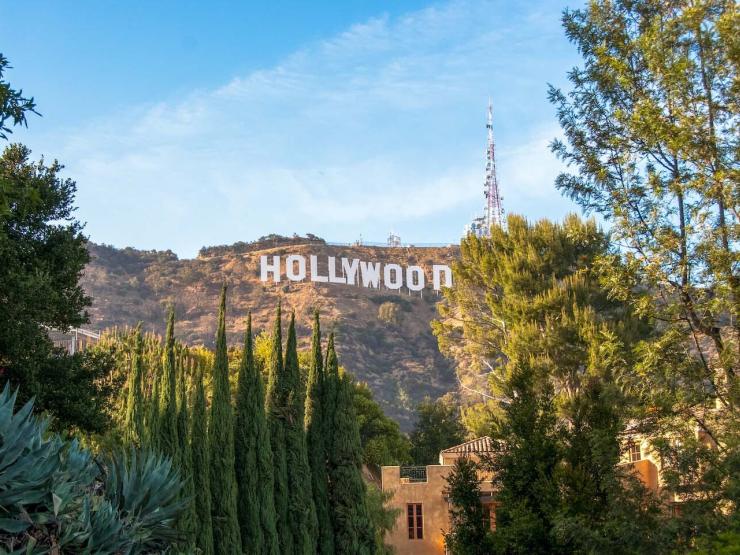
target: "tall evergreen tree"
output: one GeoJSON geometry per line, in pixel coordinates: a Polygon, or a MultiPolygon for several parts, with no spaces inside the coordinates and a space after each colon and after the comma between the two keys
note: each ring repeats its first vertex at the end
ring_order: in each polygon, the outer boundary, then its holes
{"type": "Polygon", "coordinates": [[[328,456],[325,441],[324,408],[324,392],[325,378],[324,374],[319,315],[318,309],[314,315],[310,366],[307,381],[307,387],[305,411],[305,424],[308,455],[312,481],[312,488],[318,526],[317,551],[320,555],[334,555],[333,530],[329,505],[327,468],[328,456]]]}
{"type": "Polygon", "coordinates": [[[450,507],[450,532],[445,534],[445,544],[451,555],[489,555],[492,549],[490,533],[490,528],[484,520],[483,506],[480,499],[481,495],[479,469],[477,462],[467,457],[459,457],[455,461],[452,472],[445,478],[447,485],[445,492],[448,498],[450,507]]]}
{"type": "Polygon", "coordinates": [[[236,502],[237,494],[235,471],[233,415],[229,382],[229,373],[225,326],[226,296],[226,284],[222,289],[219,309],[215,356],[212,375],[213,390],[208,431],[211,459],[210,463],[211,509],[215,552],[220,555],[241,554],[241,544],[236,502]]]}
{"type": "Polygon", "coordinates": [[[274,497],[274,481],[269,429],[265,413],[265,397],[261,374],[255,363],[253,348],[251,312],[248,317],[244,346],[244,351],[239,371],[235,415],[235,458],[238,489],[238,512],[243,552],[248,553],[278,555],[280,546],[277,536],[274,497]]]}
{"type": "Polygon", "coordinates": [[[327,454],[327,463],[328,465],[330,455],[333,450],[334,432],[334,417],[336,410],[337,393],[339,381],[339,367],[338,360],[335,348],[335,342],[334,333],[331,331],[327,344],[326,355],[324,361],[324,385],[322,409],[323,416],[324,438],[324,443],[327,454]]]}
{"type": "Polygon", "coordinates": [[[286,347],[284,371],[288,390],[285,409],[286,416],[285,423],[286,459],[289,470],[288,477],[288,517],[290,521],[295,554],[315,555],[317,546],[317,526],[315,506],[313,501],[311,471],[309,464],[304,427],[304,397],[300,373],[295,325],[295,312],[291,316],[286,347]]]}
{"type": "Polygon", "coordinates": [[[561,507],[555,519],[555,530],[559,541],[568,553],[608,553],[616,555],[634,553],[657,553],[671,551],[673,529],[660,520],[661,514],[657,499],[646,492],[642,483],[633,475],[629,473],[630,467],[620,466],[620,435],[623,429],[621,394],[615,385],[596,376],[590,376],[578,393],[569,403],[568,412],[571,416],[568,425],[561,430],[563,459],[558,471],[557,480],[561,494],[561,507]]]}
{"type": "Polygon", "coordinates": [[[293,537],[288,514],[288,473],[286,443],[286,423],[287,413],[286,409],[289,390],[283,367],[281,316],[281,306],[278,304],[272,336],[272,347],[269,361],[267,393],[265,406],[270,428],[270,442],[273,456],[274,496],[274,502],[276,514],[276,524],[280,546],[280,554],[293,554],[293,537]]]}
{"type": "Polygon", "coordinates": [[[148,366],[150,369],[150,375],[151,387],[147,401],[146,434],[149,448],[155,450],[159,450],[160,402],[159,388],[160,389],[161,360],[157,349],[151,349],[147,354],[148,366]]]}
{"type": "Polygon", "coordinates": [[[199,365],[195,379],[193,406],[193,414],[191,420],[192,468],[193,484],[195,496],[196,524],[195,539],[197,547],[203,555],[214,555],[214,544],[211,507],[210,464],[207,425],[208,418],[202,368],[199,365]]]}
{"type": "MultiPolygon", "coordinates": [[[[330,500],[334,530],[335,553],[342,555],[372,555],[375,551],[375,532],[370,520],[366,503],[366,488],[362,475],[362,452],[358,426],[352,400],[352,387],[349,376],[336,376],[333,369],[336,363],[336,353],[327,353],[327,360],[331,373],[328,378],[336,383],[336,398],[333,419],[333,437],[329,465],[330,500]]],[[[333,350],[333,341],[329,347],[333,350]]]]}
{"type": "Polygon", "coordinates": [[[416,414],[417,418],[415,426],[409,438],[411,442],[411,457],[414,464],[423,465],[437,464],[440,451],[447,448],[462,443],[465,439],[465,429],[461,421],[459,407],[443,399],[433,400],[427,397],[416,408],[416,414]]]}
{"type": "Polygon", "coordinates": [[[188,550],[192,550],[195,546],[195,538],[197,513],[195,507],[195,496],[193,478],[192,447],[190,433],[190,406],[188,397],[187,378],[187,366],[190,362],[186,348],[177,355],[177,404],[178,408],[177,423],[178,442],[179,446],[177,460],[183,482],[182,497],[187,500],[187,504],[178,521],[178,530],[182,533],[184,546],[188,550]]]}
{"type": "Polygon", "coordinates": [[[177,375],[174,331],[175,315],[174,306],[169,307],[165,340],[164,363],[164,370],[160,387],[160,415],[159,438],[159,449],[172,458],[176,465],[178,458],[177,408],[177,375]]]}
{"type": "Polygon", "coordinates": [[[507,553],[550,554],[563,552],[560,545],[554,540],[553,523],[560,502],[555,473],[560,459],[557,438],[557,426],[552,387],[548,380],[537,379],[535,370],[529,361],[517,361],[512,367],[512,371],[504,386],[504,392],[511,400],[505,407],[496,451],[492,457],[490,466],[497,489],[496,530],[494,536],[496,553],[507,553]]]}
{"type": "Polygon", "coordinates": [[[145,430],[144,416],[146,404],[144,394],[142,387],[144,368],[143,337],[142,336],[141,325],[139,324],[134,333],[134,346],[131,361],[131,371],[129,377],[125,424],[127,441],[133,445],[141,446],[145,440],[144,434],[145,430]]]}

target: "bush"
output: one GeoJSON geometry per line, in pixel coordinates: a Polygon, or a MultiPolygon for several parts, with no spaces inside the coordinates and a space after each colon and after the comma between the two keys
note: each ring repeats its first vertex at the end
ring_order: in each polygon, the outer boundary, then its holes
{"type": "Polygon", "coordinates": [[[34,417],[32,400],[14,413],[17,392],[11,393],[7,384],[0,396],[0,538],[0,552],[38,554],[50,552],[63,553],[119,553],[132,554],[162,552],[178,540],[174,525],[184,504],[179,498],[182,485],[169,460],[154,453],[120,453],[101,462],[75,441],[67,442],[57,435],[48,433],[49,420],[34,417]]]}
{"type": "Polygon", "coordinates": [[[390,301],[380,304],[378,311],[378,318],[386,323],[396,325],[400,324],[402,319],[400,308],[396,302],[390,301]]]}

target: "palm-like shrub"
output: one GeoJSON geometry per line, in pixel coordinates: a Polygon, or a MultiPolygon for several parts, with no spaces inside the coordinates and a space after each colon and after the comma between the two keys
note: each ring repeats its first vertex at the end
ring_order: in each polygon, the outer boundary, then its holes
{"type": "Polygon", "coordinates": [[[54,553],[97,554],[107,553],[134,554],[166,551],[178,541],[174,523],[184,503],[179,497],[182,482],[168,459],[153,453],[119,453],[104,462],[99,462],[75,441],[65,441],[57,435],[48,433],[48,420],[34,416],[32,401],[14,413],[16,394],[6,385],[0,396],[0,552],[32,554],[54,553]]]}

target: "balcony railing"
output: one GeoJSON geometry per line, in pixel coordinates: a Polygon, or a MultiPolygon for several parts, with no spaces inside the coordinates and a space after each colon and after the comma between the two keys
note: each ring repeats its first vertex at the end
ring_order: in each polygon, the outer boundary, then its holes
{"type": "Polygon", "coordinates": [[[410,483],[418,483],[427,482],[427,470],[426,466],[402,466],[400,469],[400,476],[401,480],[410,483]]]}

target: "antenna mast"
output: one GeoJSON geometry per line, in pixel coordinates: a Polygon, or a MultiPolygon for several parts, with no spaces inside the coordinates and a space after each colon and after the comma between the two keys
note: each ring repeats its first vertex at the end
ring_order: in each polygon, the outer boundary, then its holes
{"type": "Polygon", "coordinates": [[[484,192],[486,199],[485,221],[486,225],[486,235],[490,234],[490,229],[492,225],[503,226],[503,208],[497,178],[495,155],[495,146],[493,132],[492,101],[489,97],[487,127],[487,132],[488,138],[486,156],[486,170],[484,192]]]}

